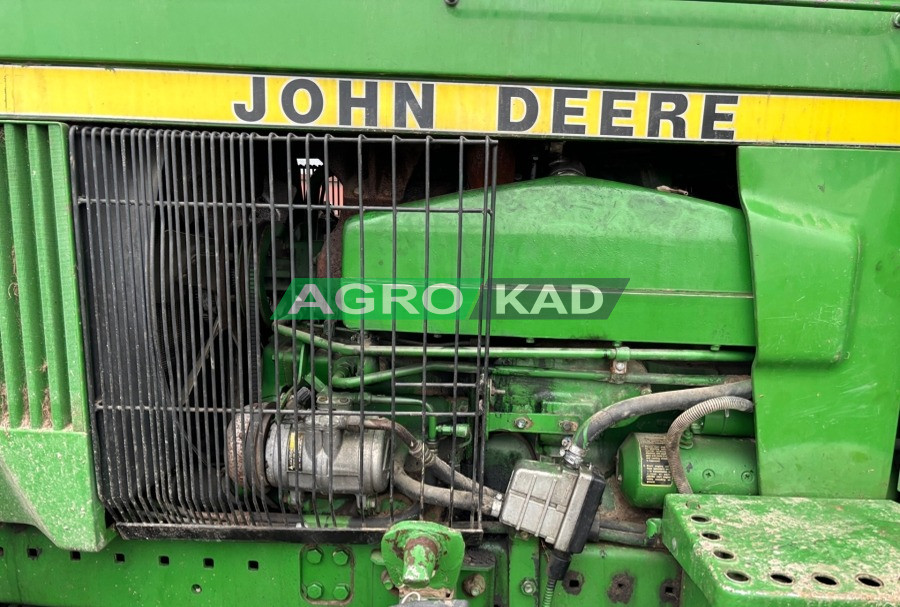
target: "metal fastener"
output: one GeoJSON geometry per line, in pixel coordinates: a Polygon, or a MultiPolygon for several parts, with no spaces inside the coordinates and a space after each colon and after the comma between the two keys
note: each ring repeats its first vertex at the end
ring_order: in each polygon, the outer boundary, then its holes
{"type": "Polygon", "coordinates": [[[528,419],[523,417],[520,417],[515,420],[514,424],[516,428],[520,429],[524,429],[528,427],[528,419]]]}
{"type": "Polygon", "coordinates": [[[387,570],[384,570],[381,575],[381,582],[385,589],[389,591],[394,588],[394,584],[387,570]]]}
{"type": "Polygon", "coordinates": [[[537,589],[536,583],[533,579],[527,578],[521,582],[520,588],[523,594],[530,596],[534,595],[537,589]]]}
{"type": "Polygon", "coordinates": [[[306,558],[309,563],[316,564],[320,563],[322,561],[323,555],[322,551],[318,548],[310,548],[306,554],[306,558]]]}
{"type": "Polygon", "coordinates": [[[475,573],[464,580],[462,586],[463,590],[468,596],[475,597],[479,596],[484,593],[486,586],[486,581],[483,575],[475,573]]]}
{"type": "Polygon", "coordinates": [[[892,22],[893,27],[896,28],[900,29],[900,13],[897,13],[893,15],[892,22]]]}
{"type": "Polygon", "coordinates": [[[335,564],[341,566],[345,565],[350,561],[350,557],[346,550],[340,549],[336,549],[332,554],[332,558],[335,564]]]}
{"type": "Polygon", "coordinates": [[[312,583],[307,586],[305,593],[308,599],[316,600],[320,599],[324,593],[324,589],[322,585],[318,583],[312,583]]]}
{"type": "Polygon", "coordinates": [[[347,600],[350,596],[350,587],[346,584],[338,584],[335,588],[333,592],[333,596],[335,600],[342,601],[347,600]]]}

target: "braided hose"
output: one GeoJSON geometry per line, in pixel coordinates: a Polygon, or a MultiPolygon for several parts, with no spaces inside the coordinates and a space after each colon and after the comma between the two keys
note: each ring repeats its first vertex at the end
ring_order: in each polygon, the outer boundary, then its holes
{"type": "Polygon", "coordinates": [[[721,396],[700,403],[686,410],[673,421],[666,435],[666,451],[668,463],[673,481],[679,493],[689,494],[693,492],[682,463],[679,444],[683,434],[692,424],[710,413],[727,410],[750,412],[755,408],[753,402],[745,398],[734,396],[721,396]]]}

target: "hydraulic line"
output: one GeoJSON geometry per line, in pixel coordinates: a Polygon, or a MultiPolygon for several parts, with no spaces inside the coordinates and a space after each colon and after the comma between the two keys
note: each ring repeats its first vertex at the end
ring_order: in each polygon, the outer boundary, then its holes
{"type": "MultiPolygon", "coordinates": [[[[489,351],[491,358],[543,359],[548,358],[575,359],[596,359],[676,361],[681,362],[743,362],[752,361],[754,356],[752,352],[724,350],[682,349],[634,349],[626,347],[613,348],[578,348],[514,347],[492,346],[489,351]]],[[[421,346],[360,345],[340,342],[312,335],[308,332],[277,322],[273,327],[278,333],[336,354],[358,356],[363,352],[369,356],[421,357],[425,348],[421,346]]],[[[486,355],[485,347],[463,346],[428,346],[427,351],[428,356],[434,358],[475,358],[486,355]]]]}
{"type": "Polygon", "coordinates": [[[673,421],[666,435],[666,450],[668,463],[673,481],[679,493],[688,494],[693,493],[682,464],[679,443],[684,432],[691,427],[691,424],[709,414],[717,411],[732,410],[750,412],[755,408],[753,402],[745,398],[734,396],[720,396],[700,403],[686,410],[673,421]]]}
{"type": "Polygon", "coordinates": [[[618,402],[592,415],[574,437],[572,445],[582,451],[603,432],[623,420],[648,414],[687,409],[701,402],[723,396],[735,396],[748,397],[752,391],[751,380],[747,380],[703,387],[654,393],[635,397],[618,402]]]}
{"type": "MultiPolygon", "coordinates": [[[[449,464],[432,453],[424,456],[425,467],[432,471],[442,481],[470,492],[477,492],[477,484],[470,478],[453,468],[449,464]]],[[[393,431],[398,437],[409,449],[410,454],[414,457],[421,455],[424,444],[415,438],[409,430],[400,424],[384,418],[375,418],[364,421],[364,428],[393,431]]],[[[494,498],[498,495],[496,491],[488,487],[482,487],[483,494],[488,503],[492,503],[494,498]]]]}
{"type": "Polygon", "coordinates": [[[486,491],[480,500],[476,492],[470,490],[458,492],[449,489],[421,483],[408,475],[404,469],[403,460],[406,455],[401,455],[395,460],[393,480],[395,488],[400,492],[413,499],[422,498],[424,502],[445,507],[450,507],[451,503],[462,510],[479,511],[486,515],[493,516],[493,505],[496,499],[486,491]]]}

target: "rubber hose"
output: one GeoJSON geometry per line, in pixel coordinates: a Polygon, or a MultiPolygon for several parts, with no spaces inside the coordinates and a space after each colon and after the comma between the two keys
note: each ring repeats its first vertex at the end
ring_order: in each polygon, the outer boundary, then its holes
{"type": "MultiPolygon", "coordinates": [[[[469,491],[476,491],[477,485],[473,480],[454,469],[446,462],[435,456],[427,466],[439,479],[448,484],[452,484],[454,488],[460,487],[469,491]]],[[[390,420],[382,418],[366,419],[363,427],[370,429],[376,429],[394,432],[403,443],[411,450],[417,447],[418,441],[407,428],[390,420]]],[[[484,496],[493,500],[498,493],[487,486],[483,487],[484,496]]]]}
{"type": "Polygon", "coordinates": [[[696,421],[713,412],[728,410],[748,412],[754,409],[753,402],[745,398],[734,396],[723,396],[702,402],[686,410],[673,421],[666,435],[666,451],[668,463],[673,481],[679,493],[688,494],[693,493],[682,464],[679,443],[684,432],[696,421]]]}
{"type": "Polygon", "coordinates": [[[491,515],[493,499],[484,494],[482,502],[478,500],[477,494],[469,491],[453,491],[449,489],[421,483],[408,475],[404,469],[403,462],[404,454],[395,459],[393,481],[395,488],[412,499],[417,499],[421,497],[424,502],[445,507],[450,507],[452,497],[453,506],[464,510],[475,511],[480,510],[483,514],[491,515]]]}
{"type": "Polygon", "coordinates": [[[583,449],[601,433],[623,420],[648,414],[687,409],[701,402],[720,397],[731,396],[748,397],[752,391],[752,382],[747,380],[705,387],[661,392],[638,396],[618,402],[592,415],[583,426],[583,430],[575,438],[575,445],[583,449]]]}
{"type": "MultiPolygon", "coordinates": [[[[473,492],[478,490],[478,486],[474,480],[454,469],[445,461],[436,456],[428,467],[440,480],[448,484],[452,484],[455,488],[461,488],[473,492]]],[[[483,491],[485,499],[490,498],[492,501],[499,493],[491,488],[483,485],[480,489],[483,491]]]]}
{"type": "Polygon", "coordinates": [[[405,427],[391,420],[383,418],[377,418],[373,419],[366,419],[363,424],[366,429],[375,429],[388,431],[392,431],[407,447],[411,449],[415,448],[418,442],[412,433],[405,427]]]}

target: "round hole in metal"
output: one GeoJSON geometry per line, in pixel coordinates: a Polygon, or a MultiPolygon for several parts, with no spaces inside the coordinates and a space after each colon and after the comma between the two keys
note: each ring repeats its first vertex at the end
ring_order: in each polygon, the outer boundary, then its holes
{"type": "Polygon", "coordinates": [[[734,581],[742,583],[748,582],[751,579],[748,575],[740,571],[730,570],[726,572],[726,577],[734,581]]]}
{"type": "Polygon", "coordinates": [[[713,532],[704,532],[700,534],[703,538],[714,541],[717,541],[721,539],[721,535],[717,533],[713,532]]]}
{"type": "Polygon", "coordinates": [[[790,585],[794,581],[792,577],[782,573],[772,573],[769,578],[777,583],[781,584],[790,585]]]}
{"type": "Polygon", "coordinates": [[[713,551],[713,554],[718,558],[724,560],[732,560],[736,557],[732,552],[725,550],[718,549],[713,551]]]}
{"type": "Polygon", "coordinates": [[[690,517],[692,521],[699,523],[706,523],[710,521],[710,518],[704,515],[697,515],[695,514],[690,517]]]}

